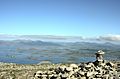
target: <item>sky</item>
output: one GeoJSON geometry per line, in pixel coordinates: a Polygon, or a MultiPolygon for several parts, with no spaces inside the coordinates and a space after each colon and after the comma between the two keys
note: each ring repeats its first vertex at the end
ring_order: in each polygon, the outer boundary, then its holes
{"type": "Polygon", "coordinates": [[[90,37],[94,37],[98,36],[111,34],[112,35],[120,35],[120,0],[0,0],[0,34],[22,35],[52,35],[71,36],[77,36],[90,37]]]}

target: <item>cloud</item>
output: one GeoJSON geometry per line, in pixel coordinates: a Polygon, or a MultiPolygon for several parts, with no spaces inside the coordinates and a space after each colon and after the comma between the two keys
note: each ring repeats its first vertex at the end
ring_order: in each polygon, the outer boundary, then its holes
{"type": "Polygon", "coordinates": [[[107,41],[114,41],[112,42],[116,41],[114,42],[120,41],[120,35],[116,35],[108,34],[110,35],[98,36],[100,37],[96,40],[107,41]]]}
{"type": "Polygon", "coordinates": [[[19,38],[30,39],[50,39],[59,40],[63,40],[76,39],[82,39],[82,37],[80,36],[61,36],[49,35],[22,35],[20,36],[19,37],[19,38]]]}
{"type": "Polygon", "coordinates": [[[97,37],[90,37],[86,38],[88,37],[76,36],[62,36],[48,35],[10,35],[0,34],[0,40],[2,40],[3,38],[3,40],[7,39],[14,40],[35,40],[50,41],[56,41],[71,42],[79,42],[83,41],[88,42],[120,42],[120,35],[114,35],[110,34],[106,35],[102,35],[97,37]]]}
{"type": "Polygon", "coordinates": [[[10,35],[0,34],[0,41],[1,39],[6,40],[37,40],[50,41],[69,41],[67,42],[72,41],[78,41],[84,39],[80,36],[62,36],[48,35],[10,35]]]}

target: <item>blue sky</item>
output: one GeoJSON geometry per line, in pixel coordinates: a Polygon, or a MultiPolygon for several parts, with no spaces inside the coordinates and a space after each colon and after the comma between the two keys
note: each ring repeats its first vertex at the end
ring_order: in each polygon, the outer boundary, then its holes
{"type": "Polygon", "coordinates": [[[0,0],[0,34],[4,34],[21,35],[54,35],[73,36],[78,36],[91,37],[109,34],[120,35],[120,0],[0,0]]]}

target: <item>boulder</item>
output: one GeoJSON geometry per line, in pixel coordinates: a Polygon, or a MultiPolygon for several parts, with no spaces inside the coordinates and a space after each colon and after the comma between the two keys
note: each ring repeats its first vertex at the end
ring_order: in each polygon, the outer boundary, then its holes
{"type": "Polygon", "coordinates": [[[62,74],[61,77],[61,79],[67,79],[68,75],[69,74],[62,74]]]}
{"type": "Polygon", "coordinates": [[[93,75],[93,72],[87,72],[87,75],[85,76],[89,77],[93,75]]]}
{"type": "Polygon", "coordinates": [[[74,68],[72,69],[77,69],[78,67],[78,65],[74,64],[70,64],[70,67],[74,68]]]}
{"type": "Polygon", "coordinates": [[[80,71],[79,74],[83,76],[85,75],[85,72],[84,71],[80,71]]]}
{"type": "Polygon", "coordinates": [[[65,70],[67,72],[73,71],[73,67],[66,67],[65,70]]]}
{"type": "Polygon", "coordinates": [[[105,79],[109,79],[109,74],[105,74],[105,76],[104,74],[102,78],[105,79]]]}
{"type": "Polygon", "coordinates": [[[66,66],[62,65],[64,66],[60,66],[59,69],[61,72],[64,72],[66,68],[66,66]]]}

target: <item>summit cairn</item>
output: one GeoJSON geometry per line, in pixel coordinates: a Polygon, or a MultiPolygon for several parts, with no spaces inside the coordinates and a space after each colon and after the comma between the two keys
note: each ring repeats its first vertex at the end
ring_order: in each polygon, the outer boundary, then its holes
{"type": "Polygon", "coordinates": [[[103,59],[103,55],[106,53],[101,50],[99,50],[99,52],[98,50],[96,54],[95,52],[96,57],[96,61],[94,62],[83,63],[77,64],[61,65],[55,68],[51,69],[47,71],[37,71],[34,76],[35,78],[36,79],[119,79],[119,77],[117,73],[117,71],[115,67],[115,64],[111,62],[106,61],[103,59]]]}
{"type": "Polygon", "coordinates": [[[106,53],[101,50],[99,50],[96,54],[96,59],[97,61],[102,62],[103,60],[103,55],[106,53]]]}
{"type": "Polygon", "coordinates": [[[96,61],[93,63],[96,65],[103,65],[104,66],[106,61],[105,61],[103,57],[105,53],[106,52],[104,52],[101,50],[100,50],[95,53],[96,57],[96,61]]]}

